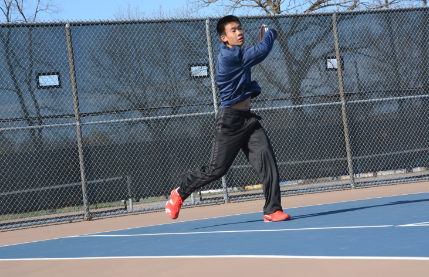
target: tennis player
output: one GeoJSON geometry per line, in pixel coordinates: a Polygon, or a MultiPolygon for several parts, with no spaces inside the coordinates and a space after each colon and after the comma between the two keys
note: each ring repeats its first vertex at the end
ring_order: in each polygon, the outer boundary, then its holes
{"type": "Polygon", "coordinates": [[[172,191],[170,200],[166,203],[166,214],[173,219],[178,218],[179,212],[184,200],[198,189],[220,178],[227,173],[238,153],[242,150],[253,168],[258,174],[263,185],[263,190],[265,198],[263,221],[270,222],[289,220],[290,216],[282,211],[278,169],[273,150],[268,137],[259,121],[261,117],[252,113],[250,109],[250,100],[261,93],[261,89],[256,81],[251,81],[251,68],[264,60],[272,49],[274,43],[278,36],[278,32],[274,29],[267,30],[263,39],[253,47],[241,48],[245,42],[244,32],[238,17],[230,15],[220,19],[217,25],[217,32],[223,42],[216,66],[216,82],[221,98],[221,106],[217,115],[210,161],[207,165],[180,176],[181,181],[180,186],[172,191]]]}

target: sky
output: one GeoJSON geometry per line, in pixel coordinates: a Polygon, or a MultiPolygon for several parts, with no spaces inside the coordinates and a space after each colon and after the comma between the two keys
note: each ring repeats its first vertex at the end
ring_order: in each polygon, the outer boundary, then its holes
{"type": "MultiPolygon", "coordinates": [[[[133,6],[138,5],[140,10],[146,12],[146,14],[150,14],[154,10],[158,9],[160,2],[164,10],[172,9],[173,10],[185,6],[187,0],[164,0],[160,1],[152,0],[102,0],[55,0],[55,2],[61,6],[63,11],[59,14],[55,15],[56,20],[68,20],[73,21],[80,20],[110,20],[114,19],[114,15],[120,5],[126,8],[128,1],[133,6]]],[[[49,15],[44,15],[39,18],[39,20],[53,20],[49,15]]],[[[206,14],[211,11],[207,10],[206,14]]]]}

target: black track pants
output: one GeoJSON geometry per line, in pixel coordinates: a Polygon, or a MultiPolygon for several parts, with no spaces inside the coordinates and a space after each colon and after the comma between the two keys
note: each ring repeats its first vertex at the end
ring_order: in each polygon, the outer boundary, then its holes
{"type": "Polygon", "coordinates": [[[282,209],[279,183],[278,170],[273,150],[268,137],[259,122],[260,117],[251,113],[250,111],[242,111],[229,108],[219,109],[216,121],[215,132],[212,145],[211,157],[208,165],[202,167],[192,172],[181,175],[181,183],[179,191],[181,198],[185,199],[196,190],[220,178],[225,175],[231,166],[239,151],[242,149],[252,167],[258,174],[263,185],[263,190],[265,198],[264,214],[269,214],[282,209]]]}

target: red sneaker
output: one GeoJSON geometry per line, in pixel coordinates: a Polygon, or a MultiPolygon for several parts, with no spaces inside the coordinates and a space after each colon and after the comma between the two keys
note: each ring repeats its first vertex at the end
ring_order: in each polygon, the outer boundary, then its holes
{"type": "Polygon", "coordinates": [[[277,210],[277,211],[271,214],[264,215],[264,221],[267,222],[272,222],[283,221],[290,220],[290,218],[291,218],[289,214],[285,214],[282,210],[277,210]]]}
{"type": "Polygon", "coordinates": [[[180,209],[183,203],[183,201],[178,192],[178,187],[171,192],[170,200],[166,203],[166,207],[165,209],[168,216],[173,219],[177,219],[179,214],[180,209]]]}

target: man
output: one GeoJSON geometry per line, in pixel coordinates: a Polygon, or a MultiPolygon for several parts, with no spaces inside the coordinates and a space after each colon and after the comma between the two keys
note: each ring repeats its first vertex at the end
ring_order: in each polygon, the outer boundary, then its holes
{"type": "Polygon", "coordinates": [[[259,121],[260,117],[250,112],[250,100],[261,93],[261,89],[256,81],[251,81],[251,68],[265,59],[272,49],[274,42],[278,35],[277,30],[269,29],[262,40],[255,46],[243,49],[242,47],[245,41],[244,32],[237,16],[228,15],[220,19],[217,25],[217,32],[223,42],[216,66],[216,81],[221,97],[221,105],[216,120],[215,132],[212,144],[212,151],[209,164],[189,173],[182,174],[180,187],[173,190],[170,199],[166,205],[166,214],[173,219],[177,218],[183,201],[196,190],[224,176],[232,164],[240,149],[242,149],[249,162],[259,175],[263,188],[265,198],[264,213],[264,222],[289,220],[290,216],[282,211],[278,170],[273,150],[269,140],[259,121]]]}

